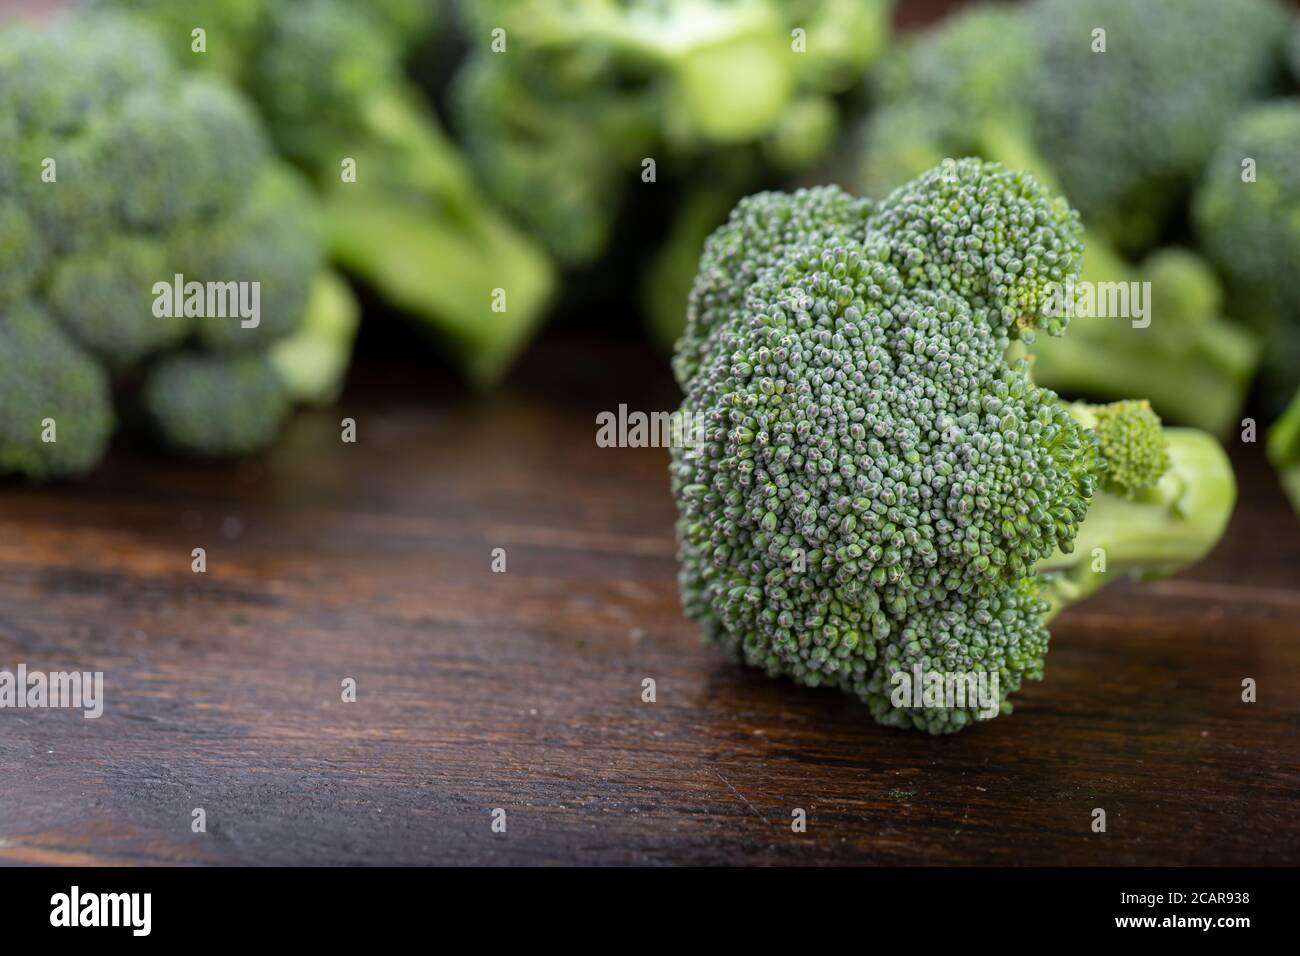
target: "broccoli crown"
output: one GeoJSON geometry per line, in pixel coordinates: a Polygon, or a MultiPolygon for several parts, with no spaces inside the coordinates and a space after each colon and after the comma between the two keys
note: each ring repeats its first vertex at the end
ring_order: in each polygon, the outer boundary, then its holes
{"type": "Polygon", "coordinates": [[[818,187],[790,193],[766,192],[742,199],[727,221],[706,240],[696,279],[689,296],[686,328],[676,347],[673,364],[679,384],[686,389],[709,351],[715,335],[744,303],[748,289],[762,274],[774,269],[792,249],[841,236],[847,237],[861,227],[873,205],[867,200],[853,198],[835,187],[818,187]]]}
{"type": "Polygon", "coordinates": [[[37,480],[84,473],[98,464],[112,433],[114,418],[108,377],[103,368],[70,340],[51,319],[27,302],[8,309],[0,309],[0,474],[22,474],[37,480]]]}
{"type": "Polygon", "coordinates": [[[884,58],[874,81],[880,96],[890,102],[913,100],[947,105],[953,112],[970,120],[1027,108],[1026,92],[1039,65],[1030,25],[1019,6],[981,5],[962,9],[928,31],[907,37],[884,58]]]}
{"type": "MultiPolygon", "coordinates": [[[[180,63],[197,71],[221,73],[237,82],[264,114],[276,150],[313,178],[325,240],[336,263],[425,326],[472,380],[487,385],[502,375],[546,310],[555,284],[549,258],[496,209],[479,188],[474,174],[409,75],[419,54],[439,52],[445,5],[422,0],[293,0],[199,0],[181,5],[167,0],[93,0],[98,6],[134,13],[180,54],[180,63]],[[198,23],[208,30],[208,53],[190,53],[190,33],[198,23]],[[510,308],[497,312],[498,290],[505,290],[510,308]]],[[[562,179],[541,180],[527,164],[535,158],[544,167],[541,148],[524,160],[527,149],[483,176],[489,184],[505,179],[541,209],[563,207],[549,187],[562,179]]],[[[584,168],[566,165],[568,180],[581,179],[584,168]]],[[[300,297],[308,286],[300,282],[284,287],[300,297]]]]}
{"type": "Polygon", "coordinates": [[[127,384],[146,378],[169,353],[191,343],[207,351],[260,350],[298,328],[309,286],[323,259],[307,192],[294,176],[272,159],[255,113],[241,94],[220,80],[176,73],[156,39],[129,20],[96,14],[37,26],[12,26],[0,31],[0,112],[7,139],[0,174],[0,332],[7,330],[8,394],[28,398],[7,410],[8,423],[0,436],[0,468],[40,477],[84,471],[98,460],[113,419],[108,378],[127,384]],[[185,283],[260,285],[260,322],[244,324],[239,316],[200,315],[205,309],[158,310],[159,285],[171,288],[179,274],[185,283]],[[46,417],[58,419],[58,442],[30,444],[46,417]],[[39,465],[31,454],[45,444],[49,461],[39,465]],[[45,335],[31,330],[37,322],[51,326],[45,335]],[[52,383],[66,381],[67,400],[52,383]]]}
{"type": "Polygon", "coordinates": [[[1049,287],[1077,274],[1082,250],[1077,215],[1028,176],[974,160],[945,163],[874,206],[825,190],[751,198],[709,245],[696,292],[713,288],[712,328],[683,340],[700,358],[682,409],[706,424],[704,444],[674,451],[673,484],[681,515],[678,527],[684,604],[712,640],[771,672],[854,691],[869,701],[878,718],[939,732],[959,729],[973,718],[974,709],[892,709],[887,690],[892,672],[919,663],[934,669],[996,672],[1003,695],[1040,674],[1047,640],[1031,576],[1034,562],[1070,545],[1103,469],[1095,436],[1005,355],[1010,341],[1037,326],[1059,333],[1061,319],[1044,313],[1049,287]],[[844,223],[828,230],[808,226],[809,209],[842,214],[844,223]],[[746,231],[764,239],[752,245],[734,239],[746,231]]]}
{"type": "Polygon", "coordinates": [[[1189,192],[1219,133],[1246,99],[1267,93],[1278,75],[1286,13],[1272,0],[1040,0],[1030,9],[1043,67],[1031,86],[1036,142],[1057,175],[1062,189],[1092,228],[1100,229],[1126,251],[1151,246],[1173,206],[1189,192]]]}
{"type": "Polygon", "coordinates": [[[1207,167],[1193,205],[1194,222],[1204,251],[1225,275],[1237,313],[1253,326],[1267,346],[1263,349],[1267,397],[1276,410],[1288,400],[1300,381],[1300,270],[1300,177],[1300,99],[1286,99],[1255,106],[1229,125],[1207,167]]]}
{"type": "Polygon", "coordinates": [[[240,456],[270,446],[289,410],[290,400],[283,381],[267,353],[230,355],[177,352],[166,356],[151,367],[142,387],[142,406],[154,427],[170,447],[185,453],[207,456],[240,456]]]}
{"type": "Polygon", "coordinates": [[[1127,400],[1091,408],[1093,428],[1097,436],[1100,454],[1105,463],[1102,487],[1115,494],[1130,497],[1156,484],[1169,468],[1170,462],[1168,446],[1160,421],[1147,400],[1127,400]]]}

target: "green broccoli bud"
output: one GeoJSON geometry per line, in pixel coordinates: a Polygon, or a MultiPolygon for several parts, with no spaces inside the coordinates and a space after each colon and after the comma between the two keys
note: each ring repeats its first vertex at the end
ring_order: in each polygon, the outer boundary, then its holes
{"type": "Polygon", "coordinates": [[[253,327],[223,316],[204,316],[197,321],[198,340],[209,350],[237,350],[262,348],[291,333],[300,325],[313,281],[324,254],[316,211],[308,186],[291,170],[272,167],[257,180],[248,199],[226,216],[178,234],[175,243],[179,265],[188,281],[258,283],[260,321],[253,327]]]}
{"type": "Polygon", "coordinates": [[[1071,414],[1086,427],[1091,428],[1097,436],[1099,453],[1106,464],[1101,483],[1104,489],[1116,495],[1131,498],[1141,491],[1154,486],[1169,468],[1168,442],[1160,421],[1147,400],[1127,400],[1104,405],[1088,405],[1077,403],[1067,406],[1071,414]]]}
{"type": "Polygon", "coordinates": [[[290,409],[290,396],[286,384],[267,354],[211,355],[184,352],[167,355],[149,369],[141,390],[141,404],[153,427],[170,448],[189,454],[211,457],[232,457],[250,454],[272,444],[290,409]]]}
{"type": "Polygon", "coordinates": [[[1030,10],[1042,65],[1029,89],[1033,98],[1035,138],[1066,194],[1088,223],[1126,252],[1145,250],[1156,243],[1170,214],[1191,189],[1214,145],[1219,131],[1236,115],[1242,103],[1268,92],[1278,73],[1285,13],[1273,0],[1037,0],[1030,10]],[[1105,29],[1105,52],[1094,51],[1096,29],[1105,29]]]}
{"type": "Polygon", "coordinates": [[[1204,251],[1226,278],[1233,311],[1254,330],[1263,345],[1263,396],[1270,411],[1280,410],[1293,394],[1300,376],[1300,269],[1300,173],[1300,100],[1290,99],[1255,106],[1229,125],[1205,172],[1193,206],[1194,220],[1204,251]]]}
{"type": "Polygon", "coordinates": [[[0,198],[0,307],[24,297],[38,276],[45,253],[41,235],[22,206],[7,198],[0,198]]]}
{"type": "Polygon", "coordinates": [[[760,274],[776,267],[790,251],[823,239],[849,235],[860,230],[872,208],[870,201],[852,198],[835,187],[818,187],[789,194],[772,192],[762,193],[741,200],[725,225],[716,230],[706,242],[688,304],[686,328],[676,348],[672,364],[679,384],[686,390],[715,338],[738,315],[747,291],[760,274]]]}
{"type": "Polygon", "coordinates": [[[117,186],[118,213],[127,227],[163,231],[230,206],[247,189],[250,176],[264,161],[265,144],[252,109],[235,91],[198,80],[163,89],[144,89],[125,95],[111,125],[105,133],[98,173],[117,186]]]}
{"type": "MultiPolygon", "coordinates": [[[[15,146],[0,158],[0,326],[4,327],[3,392],[12,409],[0,427],[0,473],[17,472],[37,479],[87,472],[104,452],[114,424],[112,395],[148,394],[158,431],[187,451],[238,455],[273,437],[287,405],[287,390],[271,363],[267,347],[299,330],[322,258],[309,191],[271,157],[257,116],[244,96],[216,79],[172,72],[159,39],[129,20],[95,15],[0,29],[0,129],[15,146]],[[232,290],[245,305],[242,283],[258,293],[257,323],[230,311],[232,290]],[[241,349],[241,363],[192,351],[241,349]],[[184,289],[179,309],[173,291],[184,289]]],[[[327,357],[333,375],[347,364],[335,354],[327,357]]]]}
{"type": "Polygon", "coordinates": [[[29,303],[19,303],[10,307],[0,307],[0,474],[21,474],[35,480],[80,476],[97,466],[110,440],[115,421],[108,377],[99,365],[62,334],[51,318],[29,303]]]}
{"type": "Polygon", "coordinates": [[[85,250],[65,255],[53,266],[48,289],[49,304],[64,328],[79,344],[115,370],[127,370],[160,351],[179,345],[192,331],[194,322],[183,315],[160,319],[152,311],[153,287],[159,281],[170,281],[175,272],[172,251],[164,241],[149,235],[121,233],[85,250]]]}

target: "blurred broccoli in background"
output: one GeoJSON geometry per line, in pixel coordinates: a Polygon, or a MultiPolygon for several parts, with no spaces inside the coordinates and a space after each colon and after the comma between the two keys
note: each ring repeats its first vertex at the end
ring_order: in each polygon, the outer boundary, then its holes
{"type": "Polygon", "coordinates": [[[1287,22],[1285,8],[1274,0],[1037,0],[1028,8],[1043,64],[1031,88],[1036,142],[1055,172],[1060,185],[1090,225],[1127,253],[1146,251],[1158,241],[1169,218],[1190,193],[1223,125],[1235,116],[1243,102],[1269,93],[1279,81],[1287,22]],[[1096,52],[1102,40],[1094,31],[1104,30],[1105,52],[1096,52]]]}
{"type": "Polygon", "coordinates": [[[6,145],[0,160],[0,472],[41,479],[85,473],[100,461],[117,420],[115,394],[125,418],[143,418],[170,447],[206,456],[253,452],[270,444],[293,401],[331,398],[346,368],[356,324],[354,302],[324,270],[310,191],[294,171],[274,160],[251,104],[223,81],[178,75],[161,45],[136,26],[108,16],[0,29],[0,137],[6,145]],[[206,308],[159,309],[177,275],[188,283],[218,284],[225,297],[239,282],[260,290],[258,322],[210,314],[206,308]]]}
{"type": "MultiPolygon", "coordinates": [[[[457,126],[489,191],[568,268],[581,268],[607,256],[633,189],[656,189],[671,206],[666,233],[642,278],[642,299],[656,339],[667,344],[680,332],[685,299],[703,241],[740,196],[825,156],[843,126],[843,96],[854,91],[888,39],[890,0],[516,0],[487,0],[462,5],[473,52],[453,84],[457,126]],[[655,160],[655,186],[641,182],[646,159],[655,160]]],[[[641,255],[619,237],[620,256],[641,255]]]]}
{"type": "Polygon", "coordinates": [[[1229,126],[1205,172],[1193,206],[1195,225],[1204,249],[1226,277],[1238,313],[1254,328],[1263,344],[1263,369],[1258,390],[1263,413],[1270,417],[1282,414],[1269,436],[1269,453],[1293,502],[1300,512],[1300,346],[1300,99],[1290,98],[1253,106],[1229,126]]]}
{"type": "Polygon", "coordinates": [[[439,30],[443,5],[425,0],[388,0],[363,4],[339,0],[197,0],[182,5],[165,0],[94,0],[94,5],[134,12],[150,22],[184,66],[219,71],[239,83],[257,101],[277,149],[309,173],[316,183],[328,245],[338,263],[393,304],[421,320],[475,383],[490,384],[503,374],[544,316],[554,288],[553,268],[544,252],[520,233],[482,194],[466,161],[442,127],[422,92],[406,77],[407,60],[439,30]],[[191,30],[205,28],[207,52],[191,52],[191,30]]]}
{"type": "Polygon", "coordinates": [[[864,191],[878,198],[946,157],[978,156],[1032,172],[1058,187],[1080,208],[1088,231],[1082,279],[1096,288],[1150,281],[1149,326],[1137,328],[1122,318],[1079,315],[1068,338],[1039,339],[1033,346],[1036,381],[1062,392],[1104,399],[1144,393],[1163,417],[1223,434],[1234,422],[1248,394],[1259,355],[1252,336],[1234,322],[1214,271],[1189,249],[1160,247],[1134,266],[1121,251],[1140,251],[1168,238],[1192,182],[1212,150],[1215,133],[1247,99],[1267,93],[1280,70],[1278,32],[1284,14],[1269,0],[1152,0],[1136,5],[1105,0],[1035,0],[1022,6],[974,6],[894,46],[871,79],[878,106],[865,123],[859,179],[864,191]],[[1095,29],[1105,29],[1105,52],[1101,52],[1095,29]]]}
{"type": "Polygon", "coordinates": [[[1296,511],[1300,514],[1300,390],[1298,390],[1288,407],[1269,432],[1267,448],[1270,460],[1278,472],[1282,486],[1296,511]]]}
{"type": "Polygon", "coordinates": [[[1300,385],[1300,99],[1291,98],[1257,105],[1243,114],[1226,129],[1214,155],[1207,166],[1193,206],[1194,220],[1202,248],[1227,279],[1235,308],[1265,342],[1262,392],[1268,411],[1277,413],[1300,385]]]}

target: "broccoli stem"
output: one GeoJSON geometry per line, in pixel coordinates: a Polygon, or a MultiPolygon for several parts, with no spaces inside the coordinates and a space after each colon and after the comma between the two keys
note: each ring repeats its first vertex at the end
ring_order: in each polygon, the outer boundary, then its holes
{"type": "Polygon", "coordinates": [[[327,405],[335,401],[343,388],[360,319],[358,305],[345,281],[333,271],[323,270],[315,277],[299,328],[289,336],[274,343],[270,349],[270,360],[284,382],[293,401],[316,405],[327,405]]]}
{"type": "Polygon", "coordinates": [[[1281,484],[1296,511],[1300,514],[1300,390],[1296,395],[1282,415],[1271,428],[1267,440],[1267,450],[1269,458],[1276,470],[1281,484]]]}
{"type": "Polygon", "coordinates": [[[1098,490],[1068,554],[1059,551],[1037,565],[1037,571],[1045,573],[1043,595],[1052,604],[1045,621],[1122,576],[1148,580],[1166,577],[1204,557],[1217,542],[1230,517],[1236,498],[1236,484],[1230,461],[1216,438],[1196,429],[1169,428],[1165,429],[1171,466],[1156,485],[1127,498],[1098,490]]]}
{"type": "Polygon", "coordinates": [[[548,259],[487,203],[449,139],[400,90],[373,97],[362,114],[368,139],[336,153],[357,160],[357,182],[340,182],[336,171],[321,170],[327,185],[321,198],[326,232],[337,262],[399,307],[415,315],[452,350],[472,382],[487,386],[500,377],[543,316],[555,283],[548,259]]]}

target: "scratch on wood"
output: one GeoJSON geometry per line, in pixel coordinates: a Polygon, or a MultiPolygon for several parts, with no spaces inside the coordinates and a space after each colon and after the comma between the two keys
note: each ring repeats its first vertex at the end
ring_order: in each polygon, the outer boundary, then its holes
{"type": "Polygon", "coordinates": [[[738,791],[720,772],[711,767],[713,773],[761,820],[766,824],[770,825],[770,823],[743,794],[738,791]]]}

